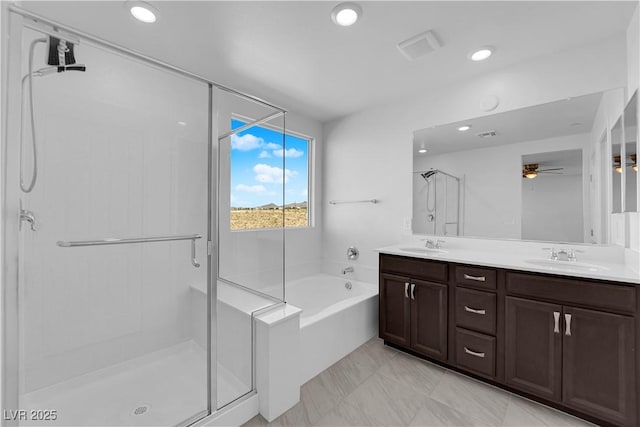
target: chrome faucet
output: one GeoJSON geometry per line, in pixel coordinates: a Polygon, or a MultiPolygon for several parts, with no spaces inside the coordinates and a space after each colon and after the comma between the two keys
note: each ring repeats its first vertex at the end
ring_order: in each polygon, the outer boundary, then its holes
{"type": "Polygon", "coordinates": [[[554,248],[543,248],[543,250],[549,251],[549,260],[569,261],[573,262],[577,261],[576,253],[583,251],[572,249],[561,249],[557,250],[554,248]]]}
{"type": "Polygon", "coordinates": [[[428,248],[435,249],[439,249],[441,248],[441,244],[445,242],[442,240],[437,240],[425,239],[425,247],[428,248]]]}
{"type": "Polygon", "coordinates": [[[28,222],[32,231],[36,231],[36,225],[34,213],[28,210],[21,209],[20,212],[20,218],[21,224],[23,220],[24,221],[28,222]]]}
{"type": "Polygon", "coordinates": [[[354,268],[351,266],[350,266],[343,269],[342,270],[342,274],[345,275],[348,273],[352,273],[354,272],[354,268]]]}

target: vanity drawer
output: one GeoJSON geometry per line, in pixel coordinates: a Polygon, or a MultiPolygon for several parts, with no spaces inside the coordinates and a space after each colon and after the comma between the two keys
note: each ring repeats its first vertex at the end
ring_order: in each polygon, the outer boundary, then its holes
{"type": "Polygon", "coordinates": [[[455,268],[455,273],[456,283],[460,285],[473,287],[483,289],[496,290],[496,269],[477,267],[463,266],[457,265],[455,268]]]}
{"type": "Polygon", "coordinates": [[[523,296],[546,300],[550,300],[554,302],[600,309],[626,314],[635,314],[636,308],[636,289],[632,286],[592,282],[587,279],[572,279],[559,277],[512,272],[507,272],[506,277],[506,290],[508,295],[523,296]]]}
{"type": "Polygon", "coordinates": [[[400,256],[380,254],[380,270],[384,272],[390,272],[418,279],[423,279],[440,282],[448,282],[448,264],[445,262],[434,261],[400,256]]]}
{"type": "Polygon", "coordinates": [[[459,328],[456,328],[456,361],[458,367],[465,369],[491,377],[495,377],[496,365],[495,355],[496,347],[496,338],[478,333],[459,328]]]}
{"type": "Polygon", "coordinates": [[[457,287],[456,290],[456,324],[461,327],[493,335],[496,335],[496,294],[488,292],[479,291],[457,287]]]}

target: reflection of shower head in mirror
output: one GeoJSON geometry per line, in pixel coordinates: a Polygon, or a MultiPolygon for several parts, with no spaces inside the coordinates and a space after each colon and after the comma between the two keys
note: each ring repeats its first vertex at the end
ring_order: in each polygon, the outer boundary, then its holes
{"type": "Polygon", "coordinates": [[[426,180],[439,171],[437,170],[431,170],[426,172],[425,172],[420,175],[426,180]]]}

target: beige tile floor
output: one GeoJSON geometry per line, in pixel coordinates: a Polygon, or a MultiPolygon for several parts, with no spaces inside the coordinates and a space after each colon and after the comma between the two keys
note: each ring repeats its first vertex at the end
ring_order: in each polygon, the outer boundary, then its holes
{"type": "Polygon", "coordinates": [[[301,402],[269,424],[260,414],[245,424],[246,427],[273,426],[495,426],[515,427],[552,426],[594,426],[587,422],[491,386],[487,385],[420,359],[410,356],[384,345],[380,339],[374,338],[312,379],[301,387],[301,402]]]}

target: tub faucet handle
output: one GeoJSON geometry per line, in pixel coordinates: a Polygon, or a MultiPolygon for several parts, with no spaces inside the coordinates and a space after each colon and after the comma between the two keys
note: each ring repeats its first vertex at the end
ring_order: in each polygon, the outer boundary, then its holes
{"type": "Polygon", "coordinates": [[[345,275],[348,273],[352,273],[354,272],[354,268],[351,266],[350,266],[343,269],[342,270],[342,274],[345,275]]]}

